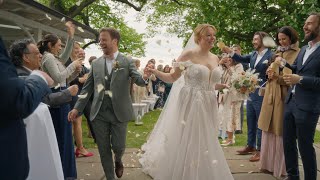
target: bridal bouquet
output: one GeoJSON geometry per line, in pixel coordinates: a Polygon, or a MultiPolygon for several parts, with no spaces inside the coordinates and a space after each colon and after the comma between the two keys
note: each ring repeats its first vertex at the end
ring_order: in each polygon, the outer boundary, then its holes
{"type": "Polygon", "coordinates": [[[233,89],[237,92],[246,97],[248,97],[250,93],[254,92],[256,89],[260,87],[258,82],[262,80],[258,78],[258,74],[260,73],[255,73],[255,69],[253,69],[253,70],[249,68],[247,71],[240,73],[233,73],[233,75],[231,77],[231,89],[233,89]]]}

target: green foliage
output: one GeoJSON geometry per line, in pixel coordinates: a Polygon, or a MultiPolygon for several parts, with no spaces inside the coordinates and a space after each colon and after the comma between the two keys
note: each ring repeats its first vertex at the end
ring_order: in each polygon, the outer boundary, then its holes
{"type": "Polygon", "coordinates": [[[194,29],[198,24],[207,23],[214,25],[218,30],[217,39],[223,41],[227,44],[239,44],[242,46],[246,53],[252,51],[252,44],[251,43],[253,35],[256,31],[264,31],[274,36],[279,28],[286,25],[291,26],[297,30],[300,35],[300,39],[303,39],[303,32],[302,27],[306,18],[311,11],[320,11],[320,1],[316,0],[257,0],[230,0],[226,1],[218,0],[175,0],[171,1],[167,0],[152,0],[147,6],[143,12],[148,18],[148,22],[150,25],[151,32],[154,33],[155,27],[160,27],[167,26],[169,32],[173,32],[186,39],[187,40],[192,32],[190,30],[194,29]]]}
{"type": "MultiPolygon", "coordinates": [[[[70,0],[66,1],[56,0],[38,0],[39,2],[69,16],[80,22],[81,22],[97,30],[103,27],[113,27],[119,30],[121,34],[121,40],[120,44],[119,51],[133,56],[139,57],[144,56],[145,52],[145,47],[146,43],[143,39],[144,34],[139,34],[132,28],[127,25],[124,20],[123,15],[129,7],[124,5],[120,3],[108,3],[102,0],[96,0],[92,3],[82,7],[81,5],[79,6],[75,5],[78,0],[70,0]]],[[[82,0],[81,4],[86,2],[90,0],[82,0]]],[[[139,0],[136,2],[142,2],[145,0],[139,0]]]]}

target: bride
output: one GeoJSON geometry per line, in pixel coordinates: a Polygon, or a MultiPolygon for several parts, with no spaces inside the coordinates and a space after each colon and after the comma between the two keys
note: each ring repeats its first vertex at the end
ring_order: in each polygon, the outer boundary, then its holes
{"type": "Polygon", "coordinates": [[[194,31],[194,44],[191,38],[187,44],[186,48],[177,60],[177,62],[174,66],[176,70],[172,73],[163,73],[154,69],[150,69],[157,77],[166,82],[175,82],[170,93],[169,98],[147,143],[142,146],[142,150],[145,151],[140,160],[144,172],[150,175],[156,180],[229,180],[233,178],[225,158],[217,137],[219,117],[218,119],[218,110],[215,89],[220,89],[227,86],[222,84],[217,84],[220,80],[221,74],[221,70],[218,66],[218,57],[210,52],[216,39],[215,35],[217,30],[214,26],[207,24],[199,24],[194,31]],[[186,50],[192,46],[194,48],[186,50]]]}

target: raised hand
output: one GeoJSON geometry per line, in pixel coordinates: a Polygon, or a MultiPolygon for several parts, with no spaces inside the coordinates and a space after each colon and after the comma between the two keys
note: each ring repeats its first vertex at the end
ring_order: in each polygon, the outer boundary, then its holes
{"type": "Polygon", "coordinates": [[[75,28],[74,24],[70,21],[67,21],[69,22],[65,22],[67,23],[65,24],[67,28],[68,35],[72,38],[74,37],[75,29],[75,28]]]}

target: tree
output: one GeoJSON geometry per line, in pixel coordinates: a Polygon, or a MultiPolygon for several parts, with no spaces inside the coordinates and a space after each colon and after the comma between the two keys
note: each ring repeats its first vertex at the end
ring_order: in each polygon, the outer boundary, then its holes
{"type": "MultiPolygon", "coordinates": [[[[145,52],[145,46],[147,42],[143,41],[144,34],[139,34],[132,28],[127,26],[124,20],[123,16],[128,8],[133,8],[139,11],[145,4],[147,0],[136,0],[132,3],[127,0],[114,0],[114,2],[108,3],[104,0],[67,0],[69,1],[61,0],[37,0],[41,3],[48,6],[53,9],[62,13],[86,25],[95,29],[99,29],[103,27],[113,27],[119,30],[121,34],[121,40],[119,49],[120,51],[137,57],[144,56],[145,52]]],[[[96,43],[98,42],[94,41],[89,44],[96,43]]]]}
{"type": "Polygon", "coordinates": [[[302,27],[307,16],[311,11],[315,11],[319,12],[320,8],[320,0],[231,0],[225,1],[219,0],[153,0],[144,7],[143,13],[148,17],[149,28],[152,33],[156,27],[168,26],[167,30],[170,32],[176,33],[187,40],[196,26],[201,23],[208,23],[214,25],[218,30],[217,39],[223,41],[227,44],[240,44],[247,53],[252,51],[252,44],[251,43],[253,35],[257,31],[264,31],[274,36],[277,30],[281,27],[285,25],[291,26],[297,30],[300,36],[300,39],[303,39],[303,32],[302,27]]]}

